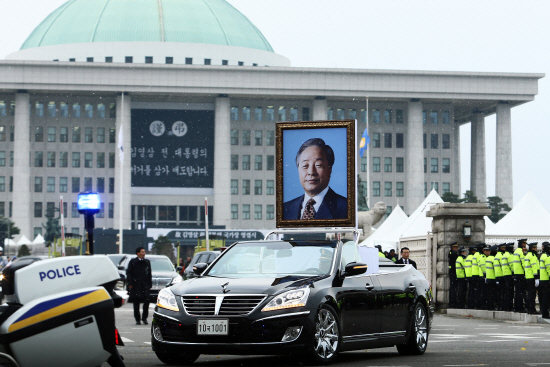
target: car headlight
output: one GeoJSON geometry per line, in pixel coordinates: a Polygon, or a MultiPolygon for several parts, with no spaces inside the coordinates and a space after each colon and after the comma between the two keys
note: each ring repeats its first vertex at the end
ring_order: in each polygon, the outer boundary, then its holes
{"type": "Polygon", "coordinates": [[[174,311],[179,311],[179,309],[175,296],[172,291],[168,288],[161,289],[157,297],[157,306],[163,308],[174,311]]]}
{"type": "Polygon", "coordinates": [[[183,281],[183,279],[181,275],[178,275],[174,278],[173,278],[170,284],[170,285],[174,285],[175,284],[183,281]]]}
{"type": "Polygon", "coordinates": [[[271,300],[261,311],[271,311],[290,308],[300,307],[304,307],[308,298],[310,291],[309,287],[305,287],[307,288],[302,288],[293,290],[280,294],[271,300]]]}

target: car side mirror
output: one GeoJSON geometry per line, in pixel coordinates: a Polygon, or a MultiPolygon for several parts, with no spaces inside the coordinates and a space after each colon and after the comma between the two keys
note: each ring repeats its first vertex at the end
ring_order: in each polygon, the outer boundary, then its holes
{"type": "Polygon", "coordinates": [[[193,272],[198,275],[201,275],[208,266],[208,264],[204,263],[198,263],[193,266],[193,272]]]}
{"type": "Polygon", "coordinates": [[[368,266],[366,264],[357,262],[350,262],[352,263],[348,263],[345,267],[344,276],[351,276],[363,274],[367,271],[368,266]]]}
{"type": "Polygon", "coordinates": [[[178,266],[177,268],[176,266],[176,272],[179,272],[177,273],[182,272],[180,271],[184,268],[182,266],[178,266]]]}

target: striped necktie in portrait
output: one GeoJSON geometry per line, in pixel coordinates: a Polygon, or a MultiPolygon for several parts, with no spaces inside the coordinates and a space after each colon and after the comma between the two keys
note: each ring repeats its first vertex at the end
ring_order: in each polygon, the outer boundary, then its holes
{"type": "Polygon", "coordinates": [[[314,219],[315,215],[315,210],[313,206],[316,203],[314,199],[310,198],[307,203],[303,213],[301,219],[314,219]]]}

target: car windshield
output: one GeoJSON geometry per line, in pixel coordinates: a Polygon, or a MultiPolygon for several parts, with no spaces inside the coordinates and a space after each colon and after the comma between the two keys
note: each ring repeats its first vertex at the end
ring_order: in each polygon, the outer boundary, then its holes
{"type": "Polygon", "coordinates": [[[173,265],[168,258],[160,258],[148,257],[147,259],[149,260],[151,264],[151,268],[153,272],[158,271],[174,271],[174,269],[173,265]]]}
{"type": "Polygon", "coordinates": [[[120,262],[124,257],[126,255],[112,255],[108,256],[111,261],[112,261],[115,266],[118,266],[120,262]]]}
{"type": "Polygon", "coordinates": [[[278,277],[292,275],[304,276],[323,275],[330,273],[335,252],[336,243],[323,241],[317,242],[273,242],[251,243],[241,243],[236,245],[223,253],[219,259],[205,275],[223,277],[273,277],[278,277]]]}

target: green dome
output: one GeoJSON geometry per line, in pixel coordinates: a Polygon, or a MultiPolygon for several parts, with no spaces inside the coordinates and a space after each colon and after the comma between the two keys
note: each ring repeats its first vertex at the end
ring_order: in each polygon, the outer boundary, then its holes
{"type": "Polygon", "coordinates": [[[240,12],[224,0],[70,0],[53,12],[34,30],[21,47],[22,50],[35,47],[67,44],[97,42],[166,42],[199,43],[243,47],[273,52],[272,47],[259,30],[240,12]]]}

